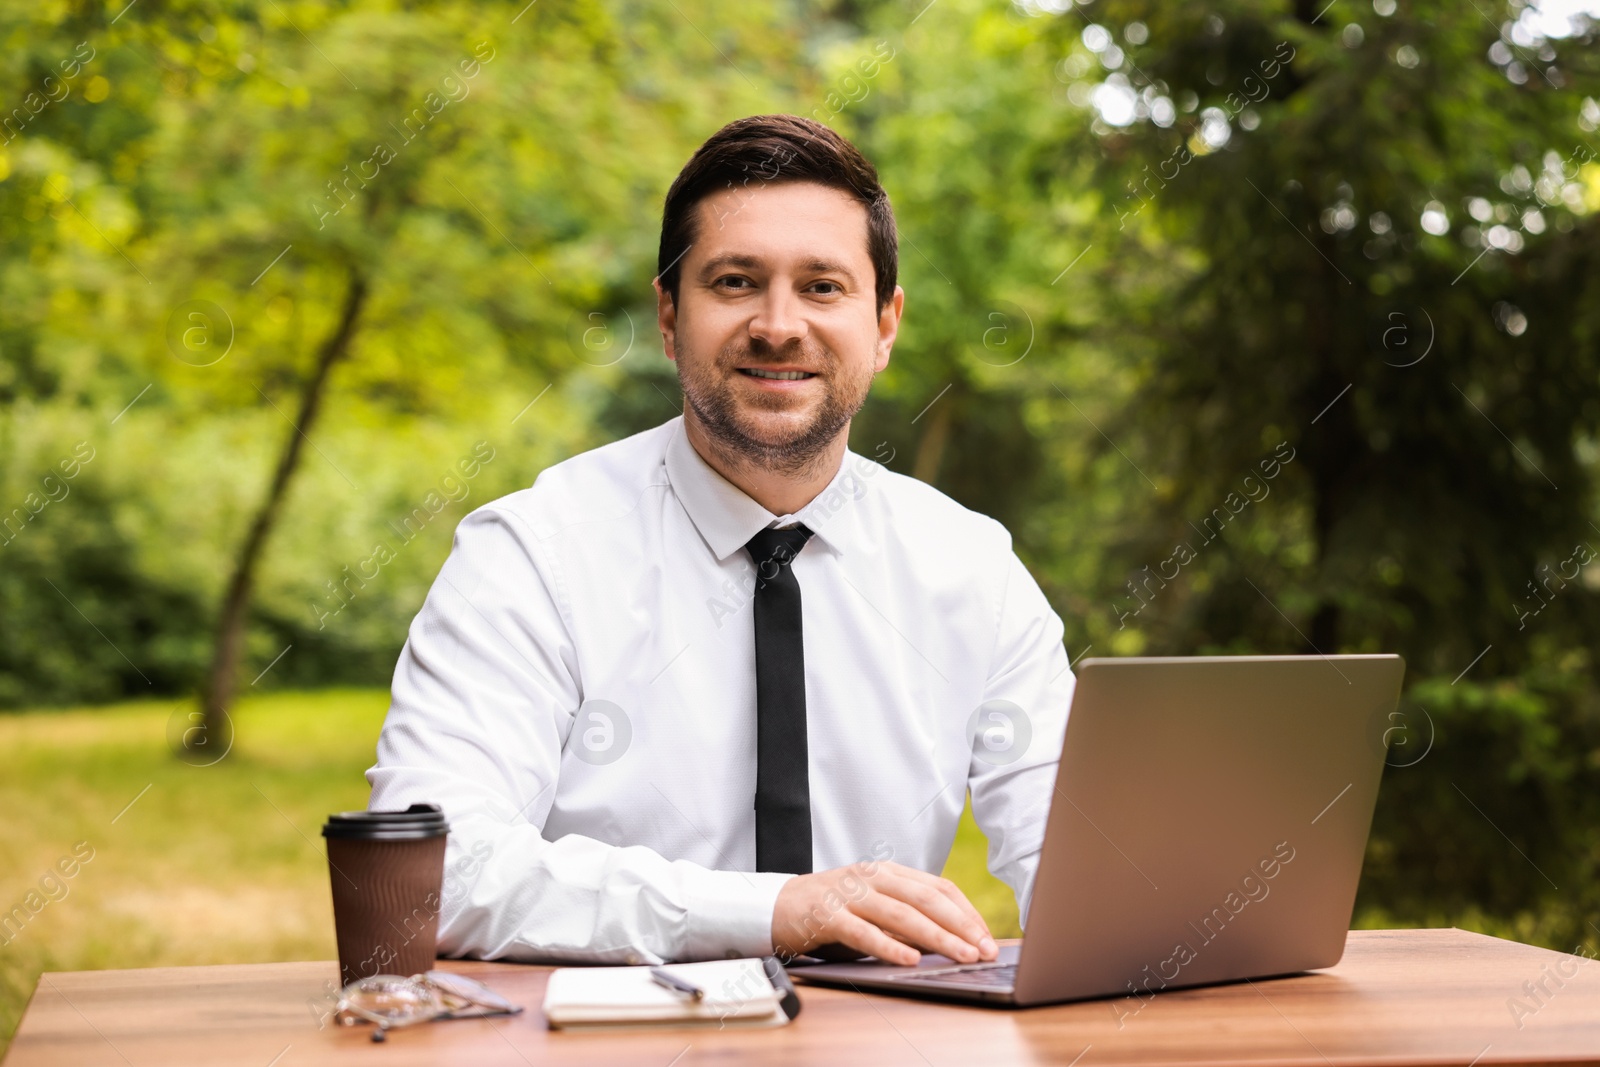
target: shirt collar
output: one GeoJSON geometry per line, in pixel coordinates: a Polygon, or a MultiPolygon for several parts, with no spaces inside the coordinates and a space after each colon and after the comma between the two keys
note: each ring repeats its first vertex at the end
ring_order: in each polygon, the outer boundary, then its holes
{"type": "Polygon", "coordinates": [[[833,554],[841,554],[858,520],[853,507],[841,506],[859,498],[860,491],[848,492],[861,484],[852,470],[863,461],[847,450],[839,471],[824,490],[796,514],[781,517],[773,514],[709,466],[688,439],[681,415],[673,420],[664,461],[668,480],[694,525],[719,562],[742,550],[754,535],[775,523],[803,522],[833,554]]]}

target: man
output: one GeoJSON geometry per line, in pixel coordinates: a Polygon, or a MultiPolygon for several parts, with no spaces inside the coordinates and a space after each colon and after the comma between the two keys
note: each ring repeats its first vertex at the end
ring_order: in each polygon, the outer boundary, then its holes
{"type": "Polygon", "coordinates": [[[912,964],[927,950],[971,963],[998,955],[984,920],[954,885],[940,877],[969,789],[976,819],[989,838],[989,868],[1013,887],[1025,918],[1072,687],[1060,623],[997,523],[847,450],[849,423],[889,359],[903,310],[893,213],[872,165],[832,130],[797,116],[758,116],[731,123],[699,148],[666,195],[655,292],[665,354],[676,363],[686,402],[681,418],[543,470],[534,485],[468,515],[403,649],[370,783],[374,810],[438,801],[452,823],[439,942],[442,953],[490,958],[635,962],[844,950],[912,964]]]}

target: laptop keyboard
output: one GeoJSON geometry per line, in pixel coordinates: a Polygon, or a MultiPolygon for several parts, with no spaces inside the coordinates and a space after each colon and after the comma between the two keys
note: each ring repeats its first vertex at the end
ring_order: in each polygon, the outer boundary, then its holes
{"type": "Polygon", "coordinates": [[[971,987],[1001,989],[1010,989],[1015,986],[1017,964],[994,964],[973,965],[920,972],[908,972],[885,976],[892,980],[912,980],[942,983],[971,987]]]}

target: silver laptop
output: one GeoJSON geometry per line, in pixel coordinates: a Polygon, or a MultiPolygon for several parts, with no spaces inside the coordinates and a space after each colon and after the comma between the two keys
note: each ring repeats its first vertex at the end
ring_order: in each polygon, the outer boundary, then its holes
{"type": "Polygon", "coordinates": [[[997,963],[963,965],[929,954],[914,968],[875,962],[796,964],[790,972],[802,981],[919,996],[1022,1006],[1110,996],[1133,997],[1126,1010],[1135,1011],[1159,990],[1302,972],[1334,965],[1342,956],[1403,674],[1404,661],[1396,655],[1086,659],[1080,664],[1024,940],[1003,948],[997,963]]]}

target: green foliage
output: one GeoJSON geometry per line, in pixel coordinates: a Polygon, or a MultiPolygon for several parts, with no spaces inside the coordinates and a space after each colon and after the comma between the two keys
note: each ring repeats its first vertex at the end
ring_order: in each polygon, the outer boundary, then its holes
{"type": "Polygon", "coordinates": [[[545,464],[595,443],[593,384],[569,339],[568,320],[594,307],[610,311],[647,293],[660,193],[706,130],[737,114],[778,106],[766,70],[806,77],[776,15],[744,19],[734,42],[749,58],[690,80],[675,77],[674,58],[716,53],[688,22],[668,11],[434,4],[399,15],[379,5],[188,5],[118,18],[62,9],[0,11],[0,35],[29,45],[9,56],[0,83],[19,100],[86,41],[80,74],[0,150],[0,399],[4,508],[20,507],[56,457],[31,435],[72,425],[101,457],[23,539],[7,545],[0,706],[192,688],[207,662],[212,608],[292,422],[299,387],[357,278],[371,286],[349,362],[339,369],[259,579],[246,680],[293,646],[267,683],[386,679],[408,623],[448,545],[450,527],[472,506],[527,484],[545,464]],[[455,467],[481,441],[496,458],[470,483],[455,467]]]}
{"type": "Polygon", "coordinates": [[[1600,915],[1596,570],[1574,548],[1593,544],[1600,389],[1600,104],[1594,33],[1519,44],[1518,4],[1213,2],[1199,7],[1119,0],[1083,4],[903,3],[382,5],[357,0],[336,5],[179,3],[124,12],[56,5],[0,8],[0,105],[22,100],[87,41],[95,56],[0,149],[0,515],[23,503],[80,441],[97,457],[0,552],[0,706],[188,692],[203,668],[219,589],[286,436],[293,399],[356,277],[373,290],[259,574],[245,681],[289,649],[257,686],[383,681],[459,516],[575,451],[663,422],[682,402],[654,329],[653,276],[661,194],[696,144],[726,120],[773,109],[825,118],[875,159],[898,212],[907,315],[894,357],[854,427],[853,447],[1003,520],[1066,623],[1069,653],[1400,651],[1409,659],[1406,742],[1431,749],[1392,754],[1360,905],[1361,922],[1462,922],[1569,947],[1600,915]],[[469,480],[457,466],[482,441],[496,456],[469,480]]]}
{"type": "Polygon", "coordinates": [[[1600,906],[1594,877],[1600,833],[1596,591],[1595,452],[1600,396],[1595,146],[1596,34],[1516,45],[1517,5],[1478,8],[1426,2],[1353,8],[1220,3],[1194,9],[1110,0],[1092,9],[1095,27],[1059,21],[1065,70],[1087,74],[1090,43],[1122,70],[1087,79],[1121,85],[1125,114],[1096,120],[1097,179],[1117,220],[1102,236],[1124,269],[1097,275],[1115,314],[1098,324],[1106,344],[1125,344],[1135,383],[1109,433],[1138,466],[1107,568],[1093,579],[1112,618],[1087,625],[1116,651],[1402,652],[1411,684],[1403,714],[1412,748],[1392,754],[1361,899],[1366,913],[1420,923],[1493,915],[1565,948],[1588,936],[1600,906]]]}

